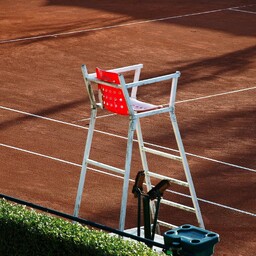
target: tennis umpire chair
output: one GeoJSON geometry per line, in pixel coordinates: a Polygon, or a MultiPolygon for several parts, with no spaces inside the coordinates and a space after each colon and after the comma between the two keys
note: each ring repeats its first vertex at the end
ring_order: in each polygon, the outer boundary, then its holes
{"type": "MultiPolygon", "coordinates": [[[[185,153],[178,126],[175,114],[175,102],[178,79],[180,76],[180,72],[165,75],[143,80],[139,80],[142,64],[128,66],[107,71],[97,68],[95,73],[89,74],[85,65],[82,65],[82,72],[89,97],[91,106],[91,116],[80,177],[76,199],[74,212],[74,216],[78,216],[81,202],[86,174],[89,165],[95,166],[110,171],[124,175],[122,197],[119,224],[119,230],[123,231],[125,227],[125,223],[129,183],[132,155],[132,150],[135,130],[136,130],[142,164],[145,174],[146,187],[148,191],[152,188],[150,177],[161,179],[165,178],[174,183],[189,188],[190,193],[193,204],[193,208],[170,201],[162,200],[165,204],[185,210],[196,214],[197,220],[200,227],[204,227],[204,225],[199,206],[193,183],[185,153]],[[107,110],[118,115],[129,116],[129,124],[125,164],[124,170],[101,162],[95,161],[89,158],[96,118],[98,108],[107,110]],[[180,155],[178,156],[147,147],[144,144],[140,122],[140,118],[151,116],[167,112],[169,113],[180,155]],[[182,163],[187,182],[158,174],[154,172],[150,172],[147,161],[146,153],[154,154],[171,159],[176,160],[182,163]],[[171,81],[171,89],[169,101],[166,105],[157,105],[137,100],[137,88],[146,85],[152,85],[156,83],[162,82],[167,80],[171,81]],[[133,82],[126,83],[123,75],[127,72],[134,72],[134,77],[133,82]],[[97,84],[97,89],[92,85],[97,84]],[[96,95],[98,94],[98,101],[96,95]]],[[[177,226],[159,220],[157,224],[172,228],[177,226]]],[[[154,202],[151,203],[151,213],[154,214],[154,202]]]]}

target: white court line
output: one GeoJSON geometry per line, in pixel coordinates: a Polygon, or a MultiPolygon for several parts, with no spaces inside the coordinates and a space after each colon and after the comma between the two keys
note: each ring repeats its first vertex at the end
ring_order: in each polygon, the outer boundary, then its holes
{"type": "Polygon", "coordinates": [[[22,111],[11,108],[6,107],[2,106],[0,106],[0,108],[6,110],[18,113],[25,115],[31,116],[33,117],[42,119],[55,122],[71,126],[78,127],[76,128],[88,129],[88,128],[83,126],[71,123],[70,123],[63,121],[59,120],[46,117],[35,114],[34,114],[27,112],[22,111]]]}
{"type": "Polygon", "coordinates": [[[248,11],[235,8],[229,8],[229,10],[239,12],[247,13],[256,15],[256,12],[248,11]]]}
{"type": "Polygon", "coordinates": [[[200,100],[205,99],[221,96],[235,93],[242,92],[250,90],[252,90],[256,89],[256,85],[255,87],[244,88],[242,89],[230,91],[216,94],[205,96],[195,98],[184,100],[178,101],[174,103],[176,104],[188,102],[200,100]]]}
{"type": "MultiPolygon", "coordinates": [[[[198,155],[193,154],[191,153],[185,152],[186,154],[187,155],[198,158],[221,164],[233,167],[240,169],[247,170],[247,171],[256,172],[256,170],[254,169],[249,168],[229,163],[214,159],[198,155]]],[[[168,150],[171,151],[179,153],[178,152],[180,151],[173,149],[169,148],[158,145],[153,144],[149,143],[144,142],[146,143],[145,144],[157,147],[158,148],[164,149],[168,151],[168,150]]]]}
{"type": "MultiPolygon", "coordinates": [[[[43,119],[59,123],[66,125],[73,126],[79,128],[88,130],[88,128],[83,126],[58,120],[45,117],[30,113],[9,108],[2,106],[0,106],[0,108],[10,111],[11,111],[34,117],[43,119]]],[[[254,169],[249,168],[241,166],[226,162],[194,154],[186,152],[185,151],[186,155],[187,155],[201,159],[225,165],[244,170],[254,172],[256,172],[256,170],[254,169]]],[[[202,97],[199,97],[195,99],[190,99],[182,101],[176,102],[177,103],[181,103],[198,100],[207,99],[213,97],[226,95],[236,93],[242,92],[254,89],[256,89],[256,87],[249,87],[251,88],[246,88],[222,93],[210,95],[202,97]]],[[[101,131],[95,129],[95,133],[96,132],[107,135],[127,140],[127,138],[126,137],[101,131]]],[[[146,145],[149,145],[175,152],[179,152],[177,150],[160,146],[161,145],[152,144],[145,142],[146,145]]]]}
{"type": "MultiPolygon", "coordinates": [[[[226,95],[241,92],[252,90],[256,89],[256,85],[255,87],[244,88],[242,89],[230,91],[216,94],[204,96],[190,99],[178,101],[175,102],[175,104],[190,102],[199,100],[211,98],[226,95]]],[[[115,115],[117,114],[108,114],[106,115],[98,116],[97,119],[99,118],[103,118],[115,115]]],[[[86,121],[90,120],[90,117],[86,118],[85,118],[75,121],[77,122],[86,121]]]]}
{"type": "Polygon", "coordinates": [[[67,32],[58,33],[42,35],[26,37],[25,38],[9,39],[1,40],[0,43],[1,44],[11,43],[23,41],[27,41],[40,39],[51,38],[55,38],[59,36],[65,36],[78,34],[90,32],[103,30],[117,28],[130,26],[137,25],[154,22],[176,19],[188,17],[201,15],[214,13],[223,11],[232,10],[236,8],[242,8],[256,5],[254,3],[250,5],[239,6],[220,9],[217,9],[203,12],[191,13],[189,14],[179,15],[167,17],[155,19],[146,20],[127,23],[123,24],[107,26],[94,28],[80,30],[67,32]]]}
{"type": "MultiPolygon", "coordinates": [[[[31,151],[16,147],[5,144],[0,143],[0,146],[6,147],[8,148],[17,150],[22,152],[31,154],[49,159],[57,161],[63,163],[82,168],[82,166],[83,165],[72,162],[57,158],[39,153],[31,151]]],[[[239,209],[228,206],[214,202],[207,200],[199,198],[197,199],[200,201],[210,204],[233,211],[248,215],[253,216],[255,217],[256,215],[255,213],[253,213],[239,209]]],[[[87,168],[90,169],[92,171],[104,174],[104,175],[108,175],[113,177],[123,179],[123,177],[121,176],[110,173],[93,168],[87,168]]],[[[185,197],[191,198],[191,196],[185,194],[170,190],[166,190],[170,193],[174,193],[185,197]]],[[[133,179],[129,179],[130,182],[134,182],[134,180],[133,179]]]]}

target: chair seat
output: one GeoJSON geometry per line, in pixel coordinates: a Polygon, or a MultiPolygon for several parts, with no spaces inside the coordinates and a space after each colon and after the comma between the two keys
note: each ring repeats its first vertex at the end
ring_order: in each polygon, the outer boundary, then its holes
{"type": "Polygon", "coordinates": [[[164,107],[161,105],[156,105],[140,101],[136,99],[132,98],[130,98],[131,104],[133,108],[134,111],[138,112],[142,112],[151,110],[158,109],[164,107]]]}

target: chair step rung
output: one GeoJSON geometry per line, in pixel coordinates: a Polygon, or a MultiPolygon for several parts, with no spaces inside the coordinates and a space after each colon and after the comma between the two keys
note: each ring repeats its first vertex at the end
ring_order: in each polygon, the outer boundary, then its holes
{"type": "Polygon", "coordinates": [[[166,205],[167,205],[183,210],[194,213],[196,212],[194,208],[188,206],[173,202],[168,200],[162,199],[161,203],[165,204],[166,205]]]}
{"type": "Polygon", "coordinates": [[[101,168],[102,168],[112,171],[116,173],[118,173],[124,175],[125,171],[122,169],[109,165],[96,161],[89,159],[88,158],[87,163],[101,168]]]}
{"type": "Polygon", "coordinates": [[[169,223],[159,220],[157,221],[159,225],[169,228],[173,229],[179,227],[176,225],[172,225],[174,224],[169,223]]]}
{"type": "Polygon", "coordinates": [[[161,175],[153,172],[149,172],[149,175],[152,177],[160,179],[166,179],[175,184],[180,185],[185,187],[189,187],[189,184],[186,182],[172,178],[171,178],[167,176],[161,175]]]}
{"type": "Polygon", "coordinates": [[[171,159],[179,161],[182,161],[182,158],[179,156],[168,153],[161,151],[146,147],[143,147],[142,150],[149,153],[157,155],[171,159]]]}

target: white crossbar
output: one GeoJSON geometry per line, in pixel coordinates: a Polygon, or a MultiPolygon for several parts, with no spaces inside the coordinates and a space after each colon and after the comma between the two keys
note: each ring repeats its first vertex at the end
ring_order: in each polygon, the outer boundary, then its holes
{"type": "Polygon", "coordinates": [[[178,227],[179,226],[174,225],[170,223],[165,222],[160,220],[158,220],[158,224],[162,226],[164,226],[168,228],[174,229],[178,227]]]}
{"type": "Polygon", "coordinates": [[[161,203],[167,205],[180,209],[190,212],[195,213],[195,209],[191,207],[177,203],[173,202],[168,200],[162,199],[161,203]]]}
{"type": "Polygon", "coordinates": [[[169,80],[171,79],[180,77],[180,72],[178,71],[176,71],[176,73],[160,76],[153,78],[146,79],[135,82],[129,83],[126,84],[127,89],[128,88],[137,87],[145,85],[153,84],[155,83],[164,81],[169,80]]]}
{"type": "Polygon", "coordinates": [[[166,153],[161,151],[146,147],[143,147],[142,150],[146,152],[150,153],[164,157],[175,160],[182,161],[181,157],[179,156],[174,155],[169,153],[166,153]]]}
{"type": "Polygon", "coordinates": [[[89,159],[88,158],[87,163],[101,168],[102,168],[112,171],[116,173],[118,173],[124,175],[125,171],[122,169],[109,165],[99,162],[89,159]]]}
{"type": "Polygon", "coordinates": [[[97,84],[106,85],[112,87],[121,89],[119,88],[121,88],[119,84],[111,83],[100,80],[94,77],[88,77],[88,80],[97,84]]]}
{"type": "Polygon", "coordinates": [[[154,172],[148,172],[148,174],[152,177],[160,179],[166,179],[175,184],[180,185],[186,187],[190,186],[188,184],[188,183],[177,179],[171,178],[167,176],[161,175],[154,172]]]}
{"type": "Polygon", "coordinates": [[[131,71],[135,71],[139,69],[143,68],[143,64],[135,64],[137,65],[133,65],[119,68],[109,70],[109,71],[119,73],[123,73],[131,71]]]}
{"type": "Polygon", "coordinates": [[[139,119],[140,118],[148,116],[151,116],[156,114],[160,114],[164,113],[169,112],[171,111],[172,107],[165,107],[161,108],[152,110],[149,110],[144,112],[136,113],[136,115],[139,119]]]}
{"type": "MultiPolygon", "coordinates": [[[[138,64],[134,65],[118,68],[107,70],[111,72],[122,73],[133,71],[135,71],[139,70],[143,68],[143,64],[138,64]]],[[[96,77],[96,73],[91,73],[87,76],[91,79],[96,77]]]]}

